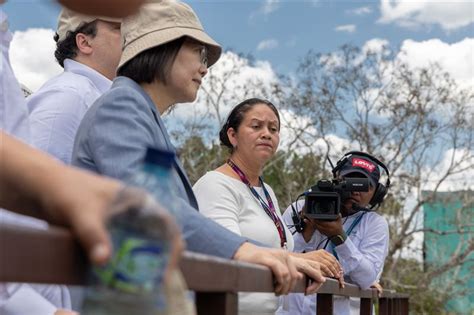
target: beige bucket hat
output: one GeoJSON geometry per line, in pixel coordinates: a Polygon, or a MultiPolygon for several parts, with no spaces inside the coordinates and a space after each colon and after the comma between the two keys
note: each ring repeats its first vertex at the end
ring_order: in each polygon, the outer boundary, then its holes
{"type": "Polygon", "coordinates": [[[206,34],[198,18],[190,6],[184,3],[170,0],[158,1],[148,1],[139,9],[138,13],[124,19],[122,23],[123,53],[118,68],[122,66],[140,53],[146,50],[169,42],[184,36],[188,36],[208,46],[208,66],[212,66],[219,58],[222,50],[219,44],[206,34]]]}
{"type": "Polygon", "coordinates": [[[58,25],[56,33],[58,34],[58,42],[63,41],[66,37],[69,32],[73,32],[77,30],[81,25],[92,22],[96,20],[102,20],[108,22],[112,22],[121,23],[122,20],[118,18],[114,18],[102,16],[92,16],[84,15],[68,9],[64,8],[61,12],[58,18],[58,25]]]}

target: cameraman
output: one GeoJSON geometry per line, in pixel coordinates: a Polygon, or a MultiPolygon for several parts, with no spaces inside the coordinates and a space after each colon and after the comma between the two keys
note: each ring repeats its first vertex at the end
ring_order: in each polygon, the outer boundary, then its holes
{"type": "MultiPolygon", "coordinates": [[[[341,201],[341,211],[337,219],[333,221],[316,220],[307,218],[304,213],[304,200],[293,205],[298,210],[303,209],[299,214],[304,224],[303,233],[296,233],[292,216],[293,210],[291,206],[286,210],[283,216],[284,221],[289,227],[293,227],[295,252],[308,252],[323,249],[336,256],[344,271],[344,277],[347,282],[355,284],[363,289],[367,289],[378,280],[383,269],[384,261],[387,255],[389,240],[389,231],[387,221],[380,215],[370,210],[381,203],[389,185],[388,179],[386,187],[379,183],[381,162],[375,159],[371,159],[369,154],[361,153],[361,155],[353,154],[347,154],[337,163],[335,175],[339,178],[369,178],[369,192],[351,192],[350,197],[341,201]],[[381,195],[380,187],[384,189],[381,195]]],[[[276,314],[316,314],[316,295],[291,294],[276,314]]],[[[334,296],[334,314],[351,314],[350,309],[359,309],[359,301],[351,301],[348,297],[334,296]]]]}

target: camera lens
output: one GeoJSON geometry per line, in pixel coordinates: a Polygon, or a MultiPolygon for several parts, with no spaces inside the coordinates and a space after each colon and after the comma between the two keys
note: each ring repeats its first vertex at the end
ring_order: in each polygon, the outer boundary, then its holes
{"type": "Polygon", "coordinates": [[[314,202],[312,211],[313,213],[328,214],[332,214],[336,213],[335,204],[332,200],[327,200],[329,201],[324,201],[314,202]]]}

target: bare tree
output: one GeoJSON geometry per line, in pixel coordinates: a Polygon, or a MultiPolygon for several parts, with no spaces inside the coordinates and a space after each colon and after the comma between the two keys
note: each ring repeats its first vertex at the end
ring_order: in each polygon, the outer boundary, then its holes
{"type": "MultiPolygon", "coordinates": [[[[297,80],[287,80],[284,84],[292,86],[284,103],[294,115],[306,118],[309,124],[292,126],[295,143],[301,139],[324,139],[330,144],[329,137],[335,135],[349,140],[353,148],[369,152],[385,161],[392,173],[392,184],[390,198],[381,211],[386,214],[390,224],[391,240],[384,276],[386,283],[404,288],[401,274],[409,271],[403,267],[401,255],[418,233],[444,233],[440,230],[424,229],[422,225],[422,211],[425,204],[434,201],[439,190],[455,183],[460,191],[472,186],[473,178],[462,178],[461,174],[474,170],[473,136],[474,116],[474,93],[472,88],[461,88],[437,63],[425,68],[413,68],[402,62],[386,47],[376,51],[363,51],[357,47],[344,46],[337,52],[327,55],[310,52],[299,65],[297,80]]],[[[418,292],[428,289],[434,276],[449,272],[466,262],[474,251],[474,230],[472,215],[456,223],[456,231],[468,231],[457,249],[452,252],[449,259],[420,276],[417,288],[418,292]]],[[[445,292],[453,288],[451,282],[442,287],[445,292]]],[[[470,205],[472,211],[473,193],[469,191],[470,205]]],[[[342,152],[333,145],[330,149],[342,152]]]]}

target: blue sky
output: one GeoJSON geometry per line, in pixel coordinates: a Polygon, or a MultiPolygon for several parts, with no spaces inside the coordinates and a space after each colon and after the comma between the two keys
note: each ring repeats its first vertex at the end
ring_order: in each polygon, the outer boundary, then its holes
{"type": "MultiPolygon", "coordinates": [[[[446,3],[453,11],[446,9],[432,1],[422,0],[416,2],[426,4],[421,7],[406,9],[402,0],[354,1],[349,0],[315,1],[234,1],[221,0],[217,1],[189,1],[209,33],[227,49],[231,49],[236,52],[253,55],[256,59],[269,61],[277,72],[285,73],[294,71],[299,60],[310,49],[320,52],[330,52],[346,42],[361,46],[370,39],[377,38],[388,40],[391,45],[397,47],[405,40],[409,39],[419,42],[436,38],[447,44],[452,44],[474,36],[474,25],[469,15],[474,16],[474,1],[457,1],[452,4],[446,3]],[[391,6],[391,11],[382,10],[383,1],[391,6]],[[455,25],[456,21],[467,19],[466,25],[455,25]],[[379,21],[383,16],[391,21],[383,23],[379,21]]],[[[59,6],[52,1],[42,0],[18,0],[9,2],[3,7],[9,18],[12,31],[23,31],[29,28],[55,28],[59,6]]]]}

